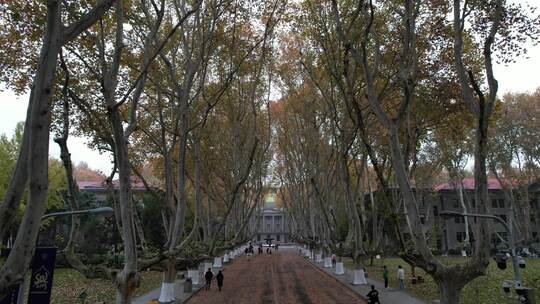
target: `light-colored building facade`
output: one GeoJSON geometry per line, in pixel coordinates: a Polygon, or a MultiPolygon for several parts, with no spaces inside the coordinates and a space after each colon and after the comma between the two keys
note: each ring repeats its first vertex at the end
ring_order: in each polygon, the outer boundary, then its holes
{"type": "Polygon", "coordinates": [[[254,234],[253,242],[258,243],[267,243],[269,239],[272,244],[280,244],[292,242],[290,235],[289,217],[284,208],[276,205],[275,196],[272,194],[268,194],[265,198],[264,206],[256,211],[251,223],[254,234]]]}

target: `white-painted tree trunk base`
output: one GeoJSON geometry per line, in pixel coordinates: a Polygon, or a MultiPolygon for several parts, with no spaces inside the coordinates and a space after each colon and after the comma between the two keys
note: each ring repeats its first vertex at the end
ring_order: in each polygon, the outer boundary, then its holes
{"type": "Polygon", "coordinates": [[[229,260],[229,255],[230,254],[226,253],[223,258],[223,263],[228,263],[230,259],[229,260]]]}
{"type": "Polygon", "coordinates": [[[462,257],[467,257],[467,254],[465,250],[462,250],[461,253],[462,257]]]}
{"type": "Polygon", "coordinates": [[[365,274],[363,269],[354,269],[353,272],[353,280],[352,284],[355,285],[359,285],[366,284],[367,286],[367,281],[365,277],[365,274]]]}
{"type": "Polygon", "coordinates": [[[322,267],[327,268],[331,268],[332,266],[332,262],[331,257],[326,257],[324,260],[324,266],[322,267]]]}
{"type": "Polygon", "coordinates": [[[322,254],[316,254],[316,259],[315,259],[317,263],[322,263],[323,259],[322,258],[322,254]]]}
{"type": "Polygon", "coordinates": [[[337,275],[341,275],[345,274],[344,267],[344,266],[343,262],[337,262],[336,265],[335,272],[333,272],[337,275]]]}
{"type": "Polygon", "coordinates": [[[188,269],[188,276],[191,280],[193,285],[199,285],[200,283],[200,274],[198,269],[188,269]]]}
{"type": "Polygon", "coordinates": [[[310,256],[309,257],[312,261],[314,258],[314,252],[312,251],[310,251],[310,256]]]}
{"type": "Polygon", "coordinates": [[[158,300],[161,303],[166,303],[171,302],[175,300],[174,295],[175,287],[175,283],[162,283],[161,287],[160,296],[158,300]]]}
{"type": "Polygon", "coordinates": [[[222,260],[222,258],[220,257],[215,257],[214,259],[213,268],[218,268],[218,269],[223,267],[222,260]]]}

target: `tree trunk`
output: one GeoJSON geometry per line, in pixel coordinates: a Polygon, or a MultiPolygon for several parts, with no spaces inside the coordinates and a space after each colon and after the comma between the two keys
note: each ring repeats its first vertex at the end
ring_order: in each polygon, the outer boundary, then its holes
{"type": "MultiPolygon", "coordinates": [[[[461,180],[457,181],[456,180],[456,185],[458,188],[458,197],[464,213],[470,212],[469,211],[466,206],[463,195],[462,182],[461,180]]],[[[467,217],[462,217],[464,218],[465,232],[465,238],[464,242],[465,248],[467,248],[469,244],[470,240],[469,229],[469,218],[467,217]]]]}
{"type": "Polygon", "coordinates": [[[203,240],[206,233],[205,231],[207,226],[200,224],[204,221],[201,220],[202,214],[202,204],[201,181],[201,171],[200,148],[200,139],[197,134],[194,139],[194,150],[195,174],[194,179],[195,179],[194,183],[195,193],[195,215],[193,229],[196,230],[200,242],[200,237],[199,228],[203,229],[203,240]]]}
{"type": "Polygon", "coordinates": [[[349,225],[349,229],[353,229],[353,259],[355,263],[357,268],[361,267],[360,257],[365,253],[362,242],[363,237],[362,232],[362,228],[359,214],[354,201],[352,197],[350,186],[350,176],[348,170],[348,163],[346,154],[342,153],[340,158],[340,166],[341,178],[345,193],[348,209],[351,214],[350,218],[352,221],[349,225]]]}
{"type": "MultiPolygon", "coordinates": [[[[62,135],[54,140],[59,146],[61,151],[60,156],[65,170],[67,182],[67,188],[65,196],[66,201],[70,207],[71,211],[75,211],[79,210],[78,197],[78,188],[73,175],[73,168],[69,150],[67,144],[67,140],[69,136],[69,103],[66,96],[64,101],[63,122],[63,126],[62,135]]],[[[80,228],[80,217],[77,215],[71,215],[71,226],[68,241],[63,251],[68,264],[86,277],[94,277],[103,275],[103,272],[97,271],[95,272],[90,270],[77,256],[75,250],[75,244],[79,238],[80,228]]]]}
{"type": "MultiPolygon", "coordinates": [[[[28,160],[21,154],[19,161],[28,162],[29,190],[28,201],[21,224],[19,228],[15,242],[9,256],[0,270],[0,296],[4,295],[18,282],[22,281],[31,261],[33,255],[40,226],[41,218],[44,212],[48,188],[48,164],[50,113],[50,106],[53,90],[52,84],[56,68],[57,60],[60,49],[61,31],[61,16],[60,12],[61,2],[54,0],[48,0],[47,5],[47,20],[46,29],[37,68],[36,76],[33,83],[29,103],[29,112],[31,110],[29,140],[22,142],[29,145],[28,160]]],[[[25,180],[23,172],[16,172],[12,178],[17,180],[17,174],[22,174],[21,181],[25,180]]],[[[12,198],[16,198],[19,189],[14,189],[12,198]]],[[[22,164],[16,166],[20,171],[26,167],[22,164]]],[[[26,148],[22,147],[21,152],[26,148]]]]}
{"type": "MultiPolygon", "coordinates": [[[[129,158],[128,143],[129,134],[124,131],[123,119],[120,113],[120,109],[115,97],[117,88],[119,67],[123,46],[123,24],[124,20],[123,1],[118,0],[115,6],[116,28],[113,62],[110,68],[103,66],[103,70],[107,71],[103,76],[102,86],[107,109],[107,117],[110,124],[111,130],[114,140],[114,152],[115,160],[118,170],[119,190],[118,188],[121,225],[124,247],[124,266],[121,272],[117,274],[115,283],[116,287],[116,304],[125,304],[130,303],[136,289],[139,285],[140,280],[137,267],[137,256],[136,235],[134,219],[134,207],[131,186],[131,163],[129,158]]],[[[128,129],[133,126],[130,122],[128,129]]],[[[102,44],[101,48],[106,48],[102,44]]]]}
{"type": "MultiPolygon", "coordinates": [[[[115,143],[115,152],[118,165],[119,181],[119,200],[122,228],[122,232],[124,243],[124,250],[125,260],[123,270],[118,274],[116,279],[117,293],[116,304],[130,303],[135,290],[139,284],[139,276],[137,272],[137,260],[136,237],[134,219],[134,208],[131,187],[131,177],[130,170],[131,166],[128,153],[127,139],[125,137],[120,114],[117,109],[108,112],[115,143]]],[[[115,101],[112,97],[110,100],[115,101]]]]}
{"type": "Polygon", "coordinates": [[[460,298],[461,288],[457,286],[456,282],[453,280],[443,280],[445,281],[441,281],[437,282],[439,289],[441,300],[441,304],[459,304],[460,302],[460,298]]]}

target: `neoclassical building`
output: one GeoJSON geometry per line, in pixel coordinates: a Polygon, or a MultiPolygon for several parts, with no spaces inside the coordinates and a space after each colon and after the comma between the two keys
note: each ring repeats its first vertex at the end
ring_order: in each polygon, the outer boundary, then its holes
{"type": "Polygon", "coordinates": [[[264,204],[262,208],[258,208],[255,213],[251,222],[252,227],[252,231],[254,231],[254,237],[253,241],[256,243],[266,243],[270,239],[273,244],[277,243],[280,244],[293,242],[290,237],[289,217],[284,208],[277,204],[275,194],[270,193],[265,196],[264,204]]]}

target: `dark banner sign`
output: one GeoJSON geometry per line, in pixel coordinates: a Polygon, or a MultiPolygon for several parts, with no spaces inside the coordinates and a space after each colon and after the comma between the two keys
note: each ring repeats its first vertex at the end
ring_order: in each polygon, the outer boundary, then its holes
{"type": "Polygon", "coordinates": [[[32,275],[30,281],[28,304],[46,304],[50,303],[52,285],[53,283],[53,277],[56,254],[56,248],[38,247],[36,250],[32,264],[32,275]]]}
{"type": "MultiPolygon", "coordinates": [[[[2,299],[0,300],[0,304],[17,304],[18,295],[19,295],[20,284],[18,284],[11,292],[2,299]]],[[[10,252],[10,249],[2,249],[0,252],[0,256],[4,258],[7,258],[10,252]]]]}

